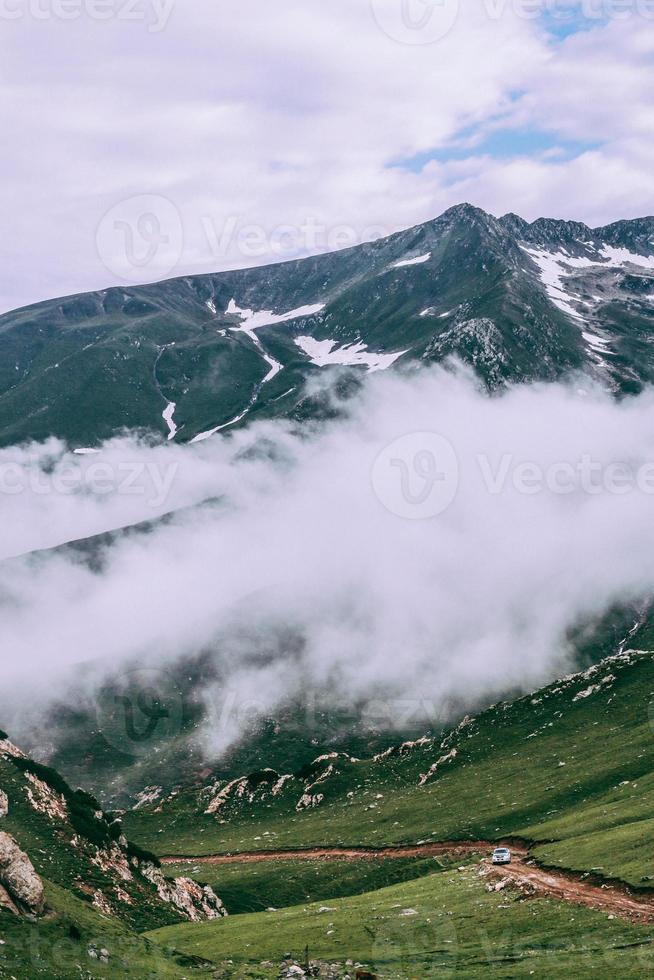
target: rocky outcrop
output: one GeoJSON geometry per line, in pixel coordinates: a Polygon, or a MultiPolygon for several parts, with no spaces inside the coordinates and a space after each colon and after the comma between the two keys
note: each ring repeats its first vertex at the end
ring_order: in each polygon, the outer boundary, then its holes
{"type": "MultiPolygon", "coordinates": [[[[221,788],[219,782],[210,791],[212,798],[205,811],[206,815],[216,815],[226,804],[238,802],[252,804],[256,801],[262,801],[269,797],[274,792],[276,796],[284,785],[280,780],[279,774],[271,769],[264,769],[257,773],[234,779],[221,788]]],[[[287,781],[293,777],[288,776],[280,779],[287,781]]]]}
{"type": "Polygon", "coordinates": [[[155,864],[141,864],[141,874],[154,885],[161,900],[170,903],[183,915],[188,919],[193,922],[216,919],[228,915],[222,902],[208,885],[202,885],[189,878],[167,879],[155,864]]]}
{"type": "Polygon", "coordinates": [[[117,844],[110,847],[98,849],[96,856],[90,858],[91,862],[98,867],[109,877],[115,880],[125,883],[133,881],[133,874],[128,861],[125,851],[117,844]]]}
{"type": "Polygon", "coordinates": [[[4,832],[0,832],[0,884],[6,896],[14,907],[12,911],[25,914],[38,915],[43,913],[45,904],[43,884],[27,855],[20,849],[14,838],[4,832]]]}
{"type": "MultiPolygon", "coordinates": [[[[117,813],[104,813],[95,798],[82,790],[73,790],[57,772],[28,758],[0,731],[0,778],[4,788],[0,790],[0,823],[17,801],[10,829],[16,838],[0,832],[0,907],[17,915],[37,917],[44,911],[44,886],[28,855],[22,852],[16,841],[29,841],[29,854],[47,862],[49,881],[74,893],[103,915],[120,918],[132,925],[154,927],[170,923],[172,917],[182,921],[200,921],[219,918],[226,913],[221,901],[211,889],[188,878],[165,879],[155,857],[127,841],[117,813]],[[70,867],[75,869],[72,881],[70,867]]],[[[162,792],[159,787],[151,787],[143,794],[142,805],[155,805],[162,792]]]]}
{"type": "Polygon", "coordinates": [[[136,801],[133,807],[133,810],[137,810],[143,807],[151,806],[155,802],[159,801],[163,794],[163,788],[159,786],[149,786],[136,795],[136,801]]]}
{"type": "Polygon", "coordinates": [[[7,738],[0,737],[0,755],[8,756],[18,758],[26,758],[25,754],[19,749],[7,738]]]}
{"type": "Polygon", "coordinates": [[[25,777],[30,786],[24,787],[30,805],[35,811],[46,816],[51,820],[66,821],[68,814],[67,806],[63,795],[55,791],[45,782],[30,772],[26,772],[25,777]]]}
{"type": "Polygon", "coordinates": [[[457,749],[453,748],[450,752],[440,757],[430,768],[428,772],[420,775],[419,784],[420,786],[424,786],[437,772],[441,767],[454,761],[458,754],[457,749]]]}

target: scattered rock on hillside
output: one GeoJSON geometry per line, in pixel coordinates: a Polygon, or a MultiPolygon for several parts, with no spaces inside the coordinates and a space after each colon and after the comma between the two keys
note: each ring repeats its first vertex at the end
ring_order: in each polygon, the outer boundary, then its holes
{"type": "Polygon", "coordinates": [[[15,907],[14,911],[35,915],[43,914],[45,904],[43,884],[27,855],[20,849],[14,838],[4,832],[0,832],[0,885],[15,907]]]}
{"type": "Polygon", "coordinates": [[[0,819],[5,817],[8,813],[8,798],[5,792],[0,789],[0,819]]]}
{"type": "MultiPolygon", "coordinates": [[[[323,961],[313,960],[307,965],[303,965],[287,957],[280,965],[278,976],[278,980],[300,980],[304,977],[318,978],[318,980],[350,980],[353,976],[350,969],[352,961],[344,966],[337,963],[327,963],[323,961]]],[[[356,975],[365,978],[370,977],[376,980],[375,975],[359,969],[356,975]]],[[[265,962],[260,965],[268,967],[272,964],[265,962]]]]}

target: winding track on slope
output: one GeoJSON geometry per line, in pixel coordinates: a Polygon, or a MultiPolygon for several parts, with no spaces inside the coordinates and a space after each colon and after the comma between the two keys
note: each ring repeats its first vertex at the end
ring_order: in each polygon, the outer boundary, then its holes
{"type": "MultiPolygon", "coordinates": [[[[192,862],[192,863],[216,865],[239,863],[254,863],[274,861],[313,860],[342,860],[412,858],[424,858],[448,854],[456,856],[465,856],[485,851],[496,846],[484,841],[448,841],[411,845],[376,848],[333,848],[329,847],[292,850],[260,851],[229,854],[210,855],[202,857],[180,857],[168,856],[160,858],[163,864],[192,862]]],[[[527,855],[527,849],[511,845],[513,854],[527,855]]]]}
{"type": "Polygon", "coordinates": [[[495,879],[501,887],[513,887],[528,897],[546,897],[599,910],[637,922],[654,922],[654,895],[635,896],[625,885],[595,877],[593,881],[571,872],[542,868],[529,859],[527,847],[512,842],[462,841],[441,842],[374,849],[360,848],[316,848],[312,849],[247,852],[236,854],[221,854],[196,857],[166,856],[160,859],[163,864],[191,863],[212,865],[243,864],[278,861],[319,860],[323,861],[348,860],[380,860],[404,858],[427,858],[449,854],[456,858],[488,851],[504,843],[512,849],[512,861],[510,865],[492,865],[488,858],[482,858],[479,865],[480,875],[495,879]]]}

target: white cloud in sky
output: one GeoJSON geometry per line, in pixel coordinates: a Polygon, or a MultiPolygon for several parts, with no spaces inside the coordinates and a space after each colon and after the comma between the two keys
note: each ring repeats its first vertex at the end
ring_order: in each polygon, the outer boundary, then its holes
{"type": "MultiPolygon", "coordinates": [[[[461,3],[457,21],[446,36],[430,45],[399,44],[379,27],[372,10],[398,11],[399,0],[289,0],[176,1],[162,31],[151,32],[155,8],[143,0],[147,20],[36,19],[28,14],[2,23],[0,71],[0,123],[4,135],[0,195],[5,224],[0,253],[4,274],[0,309],[39,299],[116,283],[114,255],[105,267],[96,252],[96,230],[105,213],[122,200],[141,195],[163,195],[179,209],[184,228],[184,246],[174,272],[206,272],[281,257],[269,240],[274,228],[290,224],[291,253],[302,249],[302,227],[311,219],[321,226],[311,247],[320,250],[341,243],[327,232],[345,224],[355,240],[429,219],[463,198],[498,214],[512,209],[531,219],[545,213],[596,222],[651,212],[653,23],[637,16],[582,24],[586,29],[561,41],[546,34],[547,21],[519,16],[519,3],[461,3]],[[418,172],[391,164],[456,142],[461,131],[499,127],[546,130],[557,140],[580,140],[599,145],[568,160],[540,153],[511,159],[489,156],[471,145],[466,159],[428,164],[418,172]],[[262,247],[244,250],[237,231],[250,224],[263,228],[262,247]]],[[[140,271],[143,282],[171,272],[165,250],[140,271]]]]}

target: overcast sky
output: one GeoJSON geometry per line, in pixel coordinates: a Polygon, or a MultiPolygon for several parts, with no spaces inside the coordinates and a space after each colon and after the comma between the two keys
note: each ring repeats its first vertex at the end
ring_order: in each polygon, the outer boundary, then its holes
{"type": "Polygon", "coordinates": [[[350,244],[434,217],[464,199],[499,215],[511,209],[532,220],[542,214],[600,223],[654,212],[654,103],[654,4],[649,0],[544,0],[540,13],[532,0],[189,0],[0,0],[0,121],[3,137],[0,194],[3,218],[1,310],[68,293],[190,272],[216,271],[350,244]]]}

